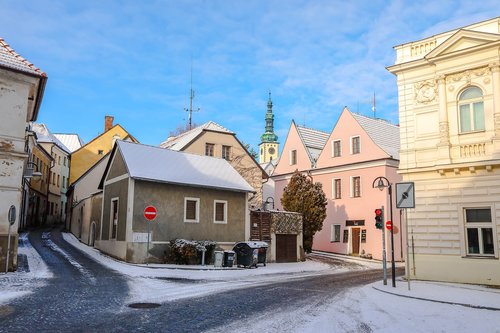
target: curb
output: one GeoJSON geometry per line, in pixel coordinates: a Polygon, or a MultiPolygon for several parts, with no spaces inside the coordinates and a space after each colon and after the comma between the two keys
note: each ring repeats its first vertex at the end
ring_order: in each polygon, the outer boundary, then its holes
{"type": "Polygon", "coordinates": [[[430,299],[419,297],[404,295],[399,294],[383,290],[380,289],[374,286],[372,286],[372,288],[378,291],[388,294],[401,297],[413,299],[426,301],[445,304],[452,305],[456,305],[471,308],[477,309],[481,309],[493,311],[500,311],[500,308],[491,307],[475,305],[469,304],[452,302],[446,301],[442,301],[430,299]]]}

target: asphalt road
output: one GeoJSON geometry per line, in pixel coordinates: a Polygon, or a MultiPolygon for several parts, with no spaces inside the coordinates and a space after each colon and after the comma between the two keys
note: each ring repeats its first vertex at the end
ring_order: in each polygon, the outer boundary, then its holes
{"type": "MultiPolygon", "coordinates": [[[[64,241],[58,231],[47,232],[31,232],[29,237],[32,245],[36,248],[55,276],[48,284],[25,297],[17,299],[8,304],[9,309],[3,316],[0,312],[0,332],[186,332],[223,331],[226,326],[239,322],[245,323],[255,317],[306,308],[310,311],[321,310],[332,298],[353,287],[367,284],[381,279],[381,270],[356,270],[348,273],[320,276],[219,293],[204,297],[192,298],[164,303],[156,308],[136,309],[128,307],[127,300],[128,293],[127,278],[97,263],[64,241]]],[[[332,261],[332,265],[345,265],[345,263],[332,261]]]]}

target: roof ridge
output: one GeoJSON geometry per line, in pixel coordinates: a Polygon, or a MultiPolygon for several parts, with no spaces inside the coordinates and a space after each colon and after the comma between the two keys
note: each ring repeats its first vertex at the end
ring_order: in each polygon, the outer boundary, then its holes
{"type": "Polygon", "coordinates": [[[298,124],[295,126],[305,129],[307,129],[315,131],[320,132],[327,134],[329,134],[329,132],[317,129],[312,128],[310,127],[299,125],[298,124]]]}
{"type": "Polygon", "coordinates": [[[33,70],[43,76],[47,76],[45,72],[44,72],[26,59],[24,58],[18,53],[8,44],[7,44],[3,38],[0,38],[0,43],[6,50],[8,52],[18,60],[20,61],[33,70]]]}

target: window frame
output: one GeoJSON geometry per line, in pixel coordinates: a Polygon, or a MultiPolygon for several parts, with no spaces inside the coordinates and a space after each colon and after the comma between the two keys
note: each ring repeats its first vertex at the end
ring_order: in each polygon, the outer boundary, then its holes
{"type": "Polygon", "coordinates": [[[225,200],[214,200],[213,220],[213,223],[218,224],[227,224],[227,218],[228,202],[225,200]],[[223,210],[224,218],[221,222],[221,220],[216,220],[217,212],[217,204],[224,204],[223,210]]]}
{"type": "Polygon", "coordinates": [[[333,178],[332,181],[332,198],[335,200],[342,199],[342,182],[340,178],[333,178]],[[337,181],[339,184],[339,191],[337,191],[337,181]]]}
{"type": "Polygon", "coordinates": [[[467,134],[472,133],[483,132],[486,130],[484,104],[484,94],[483,90],[479,87],[474,85],[470,85],[463,89],[459,94],[457,100],[457,107],[458,131],[459,134],[467,134]],[[476,129],[475,126],[476,121],[474,104],[482,103],[482,115],[483,121],[481,129],[476,129]],[[463,106],[468,106],[469,124],[470,130],[462,130],[462,116],[461,107],[463,106]],[[461,97],[465,92],[472,88],[478,88],[481,92],[481,96],[462,100],[461,97]]]}
{"type": "Polygon", "coordinates": [[[335,139],[331,141],[332,148],[331,146],[332,151],[331,152],[331,156],[334,158],[343,156],[342,155],[342,140],[340,139],[335,139]],[[336,149],[336,144],[338,144],[338,154],[336,154],[337,150],[336,149]]]}
{"type": "Polygon", "coordinates": [[[478,206],[461,207],[462,211],[461,215],[463,222],[463,245],[464,255],[467,257],[494,258],[498,258],[496,228],[495,215],[494,205],[490,204],[492,205],[478,206]],[[467,222],[467,210],[474,210],[476,209],[489,209],[490,213],[490,221],[478,222],[467,222]],[[478,230],[479,253],[470,253],[468,230],[470,229],[474,229],[478,230]],[[493,253],[484,253],[484,245],[482,229],[491,229],[493,246],[493,253]]]}
{"type": "Polygon", "coordinates": [[[362,195],[361,176],[351,176],[350,179],[350,194],[351,198],[360,198],[362,195]],[[358,195],[356,195],[355,186],[355,179],[359,179],[359,186],[358,195]]]}
{"type": "Polygon", "coordinates": [[[361,139],[360,135],[350,136],[350,151],[351,155],[356,155],[361,154],[361,139]],[[356,152],[354,150],[354,139],[358,139],[358,141],[357,148],[358,148],[356,152]]]}
{"type": "Polygon", "coordinates": [[[184,222],[187,223],[199,223],[200,217],[200,198],[190,197],[184,197],[184,222]],[[187,216],[187,201],[194,201],[196,202],[195,209],[195,219],[188,219],[187,216]]]}
{"type": "Polygon", "coordinates": [[[297,163],[297,150],[295,149],[291,150],[290,149],[289,160],[290,165],[296,165],[297,163]]]}
{"type": "Polygon", "coordinates": [[[224,159],[228,161],[232,160],[231,159],[231,146],[226,145],[222,145],[221,156],[224,159]]]}
{"type": "Polygon", "coordinates": [[[205,143],[205,156],[209,156],[214,157],[215,155],[215,144],[211,143],[205,143]],[[210,151],[210,155],[209,153],[210,151]]]}
{"type": "Polygon", "coordinates": [[[330,243],[340,243],[342,238],[341,236],[342,232],[341,228],[341,224],[333,224],[331,225],[330,236],[330,243]]]}
{"type": "Polygon", "coordinates": [[[110,215],[110,230],[109,239],[112,240],[116,240],[117,238],[118,231],[119,215],[119,197],[113,197],[115,198],[111,198],[110,215]],[[114,213],[114,202],[116,202],[116,222],[115,224],[114,213]]]}

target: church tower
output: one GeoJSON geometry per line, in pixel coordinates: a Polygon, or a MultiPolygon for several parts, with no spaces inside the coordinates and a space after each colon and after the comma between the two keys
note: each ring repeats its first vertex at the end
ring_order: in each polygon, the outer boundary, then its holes
{"type": "Polygon", "coordinates": [[[259,145],[259,164],[267,163],[273,160],[277,160],[278,156],[279,148],[278,138],[274,131],[274,115],[272,112],[272,107],[271,92],[269,92],[269,97],[267,105],[267,112],[265,116],[266,125],[265,128],[265,133],[261,135],[261,142],[259,145]]]}

